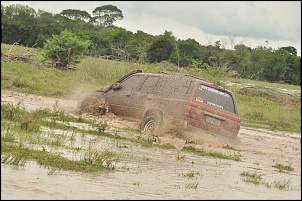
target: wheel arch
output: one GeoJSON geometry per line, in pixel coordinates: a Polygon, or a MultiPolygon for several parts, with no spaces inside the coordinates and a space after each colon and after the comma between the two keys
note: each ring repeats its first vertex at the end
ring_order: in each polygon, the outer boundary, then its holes
{"type": "Polygon", "coordinates": [[[149,109],[145,112],[144,117],[153,113],[155,114],[159,114],[162,119],[164,114],[162,110],[153,108],[151,109],[149,109]]]}

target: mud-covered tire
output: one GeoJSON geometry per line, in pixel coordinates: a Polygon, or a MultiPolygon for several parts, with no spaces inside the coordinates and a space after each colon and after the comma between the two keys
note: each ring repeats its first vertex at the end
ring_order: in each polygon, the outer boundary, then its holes
{"type": "Polygon", "coordinates": [[[79,109],[81,113],[86,113],[94,115],[99,114],[104,114],[109,111],[108,110],[108,109],[105,101],[100,101],[97,97],[93,96],[90,96],[78,102],[78,109],[79,109]]]}
{"type": "Polygon", "coordinates": [[[163,119],[162,115],[158,112],[150,112],[145,115],[140,125],[140,129],[144,132],[147,133],[156,134],[154,135],[159,135],[163,133],[163,119]]]}

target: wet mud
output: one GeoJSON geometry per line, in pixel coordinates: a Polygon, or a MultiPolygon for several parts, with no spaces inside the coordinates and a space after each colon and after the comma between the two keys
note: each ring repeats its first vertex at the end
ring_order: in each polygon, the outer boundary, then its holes
{"type": "MultiPolygon", "coordinates": [[[[115,163],[116,170],[109,173],[78,173],[66,171],[53,171],[49,168],[39,166],[33,161],[27,163],[23,166],[15,166],[1,163],[1,199],[15,199],[32,200],[55,199],[169,199],[197,200],[216,199],[222,200],[229,199],[254,199],[285,200],[301,199],[301,133],[290,133],[245,127],[241,127],[238,138],[232,140],[203,133],[197,130],[189,130],[182,133],[171,133],[160,137],[160,142],[173,144],[177,149],[146,148],[132,144],[131,142],[99,136],[86,135],[77,137],[73,146],[90,147],[96,150],[109,150],[120,154],[122,159],[115,163]],[[242,161],[236,161],[210,157],[182,151],[186,146],[192,146],[210,152],[216,152],[228,155],[240,155],[242,161]],[[242,173],[247,171],[261,175],[263,183],[258,185],[244,181],[242,173]],[[277,164],[290,166],[295,170],[288,172],[279,172],[273,166],[277,164]],[[281,190],[273,184],[286,184],[287,188],[281,190]]],[[[79,115],[76,106],[76,101],[71,99],[59,99],[25,94],[9,91],[1,91],[1,103],[21,104],[28,109],[50,108],[62,110],[71,115],[79,115]]],[[[112,129],[116,129],[129,127],[137,128],[138,124],[117,117],[111,114],[99,116],[99,121],[106,121],[112,129]]],[[[63,156],[76,158],[81,156],[62,149],[63,156]]],[[[86,118],[95,118],[90,115],[86,118]]],[[[86,125],[77,124],[78,127],[86,125]]]]}

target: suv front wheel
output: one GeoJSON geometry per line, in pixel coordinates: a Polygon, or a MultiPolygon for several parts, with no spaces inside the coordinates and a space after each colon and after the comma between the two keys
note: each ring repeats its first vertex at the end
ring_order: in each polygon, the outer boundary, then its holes
{"type": "Polygon", "coordinates": [[[99,100],[97,97],[93,96],[88,96],[83,99],[83,100],[78,102],[78,108],[80,111],[80,113],[86,113],[94,115],[98,115],[98,114],[102,115],[109,111],[109,106],[106,101],[105,99],[99,100]]]}

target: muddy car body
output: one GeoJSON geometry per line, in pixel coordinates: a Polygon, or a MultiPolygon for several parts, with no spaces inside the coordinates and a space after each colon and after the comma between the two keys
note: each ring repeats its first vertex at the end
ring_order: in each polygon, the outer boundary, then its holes
{"type": "Polygon", "coordinates": [[[83,94],[82,98],[78,103],[78,107],[82,112],[95,111],[102,114],[110,110],[113,114],[140,122],[140,128],[144,131],[148,131],[158,135],[174,131],[181,131],[189,127],[193,127],[213,134],[217,134],[228,137],[236,137],[240,128],[240,119],[236,101],[232,92],[207,81],[194,77],[182,75],[172,75],[164,73],[144,73],[140,70],[135,70],[124,76],[110,86],[87,92],[83,94]]]}

